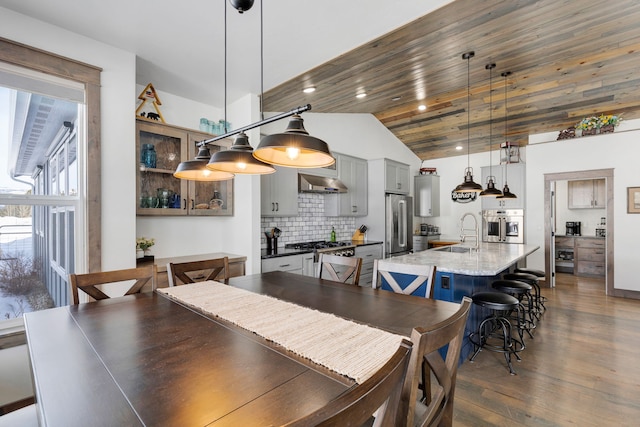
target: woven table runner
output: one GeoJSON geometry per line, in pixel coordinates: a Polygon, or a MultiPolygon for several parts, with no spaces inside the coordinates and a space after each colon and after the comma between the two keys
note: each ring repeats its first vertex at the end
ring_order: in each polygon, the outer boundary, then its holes
{"type": "Polygon", "coordinates": [[[216,316],[254,333],[314,362],[361,383],[365,381],[381,368],[394,354],[404,337],[329,314],[264,295],[212,281],[206,281],[173,287],[157,289],[157,291],[205,314],[216,316]]]}

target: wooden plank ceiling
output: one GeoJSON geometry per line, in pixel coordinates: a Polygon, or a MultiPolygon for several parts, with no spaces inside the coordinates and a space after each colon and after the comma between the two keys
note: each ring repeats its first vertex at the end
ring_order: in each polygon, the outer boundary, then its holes
{"type": "Polygon", "coordinates": [[[634,0],[505,0],[499,1],[457,0],[396,30],[340,56],[266,92],[263,105],[264,111],[287,111],[299,105],[311,104],[313,113],[372,113],[422,160],[488,151],[491,144],[494,150],[505,140],[505,83],[507,102],[506,139],[524,146],[530,134],[563,130],[576,124],[581,118],[595,114],[622,113],[624,119],[640,118],[640,1],[634,0]],[[467,62],[461,55],[469,50],[476,53],[470,61],[470,114],[467,116],[467,62]],[[489,62],[497,63],[492,75],[492,94],[490,98],[490,72],[484,67],[489,62]],[[306,86],[316,86],[316,91],[310,94],[301,93],[306,86]],[[355,94],[366,90],[367,97],[356,99],[355,94]],[[500,76],[505,71],[513,72],[507,79],[500,76]],[[418,111],[419,103],[428,106],[425,111],[418,111]],[[461,145],[464,151],[456,151],[456,145],[461,145]],[[493,137],[489,143],[490,127],[493,137]]]}

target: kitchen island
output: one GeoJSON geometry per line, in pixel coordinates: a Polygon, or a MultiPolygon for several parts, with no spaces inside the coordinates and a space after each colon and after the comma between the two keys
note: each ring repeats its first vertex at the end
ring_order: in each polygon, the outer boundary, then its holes
{"type": "MultiPolygon", "coordinates": [[[[537,245],[490,243],[480,243],[477,250],[473,248],[474,244],[470,242],[441,247],[415,253],[391,258],[393,262],[415,265],[436,265],[436,276],[434,285],[433,298],[440,300],[460,303],[464,296],[470,296],[477,292],[491,290],[491,283],[499,278],[502,273],[510,272],[530,254],[539,249],[537,245]]],[[[488,313],[474,305],[468,319],[465,332],[465,338],[473,331],[488,313]]],[[[473,346],[466,338],[461,353],[461,362],[472,352],[473,346]]]]}

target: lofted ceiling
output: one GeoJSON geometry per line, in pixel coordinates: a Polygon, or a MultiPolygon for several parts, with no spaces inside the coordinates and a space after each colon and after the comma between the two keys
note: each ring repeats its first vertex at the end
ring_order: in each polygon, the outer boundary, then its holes
{"type": "MultiPolygon", "coordinates": [[[[157,0],[153,2],[85,0],[0,0],[1,7],[136,54],[136,82],[143,86],[151,82],[157,90],[215,106],[223,106],[226,86],[230,103],[249,93],[259,94],[264,86],[263,110],[271,112],[286,111],[309,102],[313,112],[372,113],[422,160],[465,154],[479,152],[489,150],[490,123],[494,150],[505,138],[505,81],[500,75],[504,70],[513,72],[506,82],[508,101],[507,139],[525,146],[528,134],[564,130],[589,114],[622,113],[625,119],[640,118],[640,0],[382,0],[264,1],[263,74],[260,65],[260,0],[249,11],[239,15],[225,0],[157,0]],[[224,81],[224,8],[227,4],[228,80],[224,81]],[[461,55],[469,50],[476,53],[470,61],[470,109],[467,108],[467,63],[461,55]],[[489,74],[484,65],[494,62],[492,97],[489,92],[489,74]],[[310,95],[301,91],[310,84],[318,89],[310,95]],[[363,99],[354,98],[362,90],[368,94],[363,99]],[[428,106],[424,112],[417,109],[419,103],[428,106]]],[[[48,34],[30,34],[31,39],[46,38],[48,34]]]]}
{"type": "Polygon", "coordinates": [[[408,24],[352,50],[265,92],[263,102],[265,111],[285,111],[294,106],[310,103],[314,112],[343,113],[372,113],[422,160],[488,151],[490,131],[493,150],[506,140],[526,146],[529,134],[564,130],[584,117],[604,113],[622,113],[624,119],[640,118],[640,2],[631,0],[537,1],[511,0],[496,1],[456,0],[408,24]],[[470,109],[467,108],[467,64],[470,68],[470,109]],[[484,67],[489,63],[497,64],[492,73],[492,90],[490,95],[490,72],[484,67]],[[461,56],[466,51],[474,51],[475,55],[468,63],[461,56]],[[316,86],[316,92],[303,95],[302,88],[316,86]],[[355,98],[357,92],[366,92],[366,98],[355,98]],[[507,103],[507,115],[505,131],[505,84],[507,103]],[[506,79],[500,75],[506,70],[513,73],[506,79]],[[418,111],[419,104],[427,105],[425,111],[418,111]]]}

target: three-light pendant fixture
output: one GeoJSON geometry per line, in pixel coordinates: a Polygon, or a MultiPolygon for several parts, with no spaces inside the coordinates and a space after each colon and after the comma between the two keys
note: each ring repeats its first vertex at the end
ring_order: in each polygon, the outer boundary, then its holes
{"type": "MultiPolygon", "coordinates": [[[[308,104],[232,131],[225,130],[224,134],[198,143],[199,152],[195,159],[180,163],[174,174],[176,178],[199,181],[214,181],[231,179],[236,174],[267,174],[276,172],[272,165],[296,168],[312,168],[329,166],[336,162],[331,153],[328,144],[320,139],[309,135],[304,126],[300,113],[310,110],[312,106],[308,104]],[[265,136],[255,150],[251,146],[245,131],[291,116],[289,124],[284,132],[265,136]],[[210,155],[207,145],[233,135],[237,135],[231,147],[227,150],[222,150],[210,155]]],[[[226,124],[227,84],[227,9],[225,1],[224,22],[225,46],[224,50],[225,82],[225,122],[226,124]]],[[[242,14],[252,7],[253,0],[228,0],[242,14]]],[[[260,12],[261,61],[261,85],[263,85],[263,61],[262,57],[263,35],[262,2],[260,12]]],[[[261,90],[260,109],[262,114],[263,89],[261,90]]]]}

